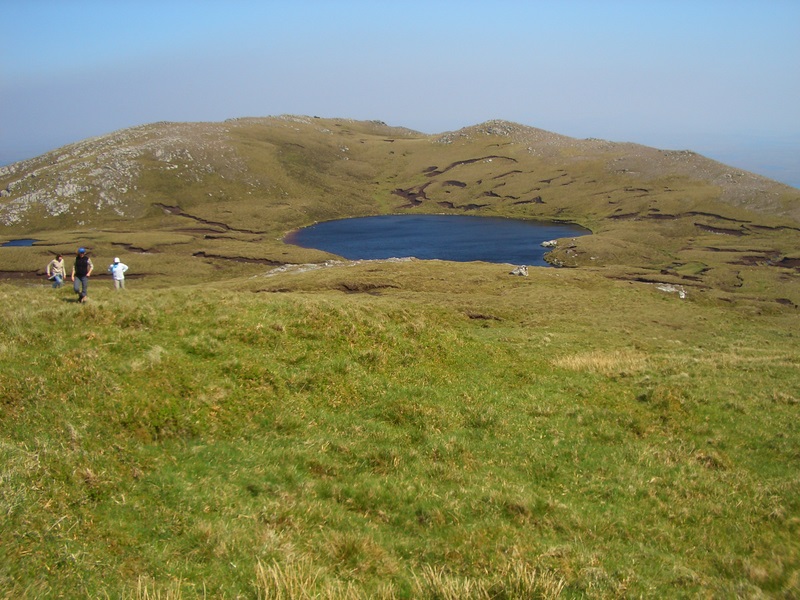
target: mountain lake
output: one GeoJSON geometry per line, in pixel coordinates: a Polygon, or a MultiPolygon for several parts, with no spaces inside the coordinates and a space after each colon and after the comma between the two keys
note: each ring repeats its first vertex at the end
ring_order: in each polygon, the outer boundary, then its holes
{"type": "Polygon", "coordinates": [[[494,263],[535,266],[550,266],[543,257],[551,248],[541,247],[542,242],[563,238],[571,238],[591,234],[589,230],[574,224],[504,218],[457,215],[386,215],[326,221],[291,232],[283,239],[286,243],[325,251],[352,260],[382,259],[411,257],[461,262],[480,261],[494,263]]]}
{"type": "Polygon", "coordinates": [[[39,240],[27,238],[21,239],[16,239],[8,241],[4,243],[0,244],[0,247],[16,247],[31,246],[39,240]]]}

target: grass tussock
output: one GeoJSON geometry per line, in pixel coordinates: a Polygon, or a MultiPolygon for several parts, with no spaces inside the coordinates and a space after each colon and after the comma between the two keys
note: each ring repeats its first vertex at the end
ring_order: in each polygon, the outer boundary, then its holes
{"type": "Polygon", "coordinates": [[[83,306],[67,291],[41,286],[0,286],[0,519],[0,587],[7,598],[88,597],[153,598],[548,598],[797,596],[800,577],[800,493],[797,415],[800,363],[796,313],[790,308],[754,314],[748,306],[683,299],[584,272],[532,269],[529,278],[511,278],[493,266],[408,262],[365,265],[228,281],[222,286],[131,287],[122,294],[98,283],[83,306]],[[377,279],[394,284],[366,293],[342,292],[377,279]]]}
{"type": "Polygon", "coordinates": [[[584,371],[608,376],[630,374],[641,372],[647,369],[647,356],[635,351],[623,349],[613,351],[599,350],[557,358],[552,361],[555,367],[576,371],[584,371]]]}
{"type": "Polygon", "coordinates": [[[266,566],[259,563],[257,570],[258,597],[265,599],[290,599],[365,600],[369,598],[392,600],[403,597],[451,600],[469,599],[473,600],[520,599],[524,598],[546,600],[554,600],[562,596],[565,582],[548,572],[540,572],[523,563],[515,562],[504,567],[502,572],[494,573],[485,578],[467,578],[451,573],[444,567],[423,566],[418,574],[413,574],[410,589],[403,590],[388,582],[367,593],[348,582],[327,578],[324,570],[315,567],[306,560],[299,563],[276,563],[266,566]]]}
{"type": "Polygon", "coordinates": [[[140,578],[137,584],[135,592],[131,593],[126,593],[122,596],[123,600],[182,600],[183,596],[181,589],[182,585],[180,581],[175,582],[162,588],[153,582],[146,579],[148,578],[140,578]]]}

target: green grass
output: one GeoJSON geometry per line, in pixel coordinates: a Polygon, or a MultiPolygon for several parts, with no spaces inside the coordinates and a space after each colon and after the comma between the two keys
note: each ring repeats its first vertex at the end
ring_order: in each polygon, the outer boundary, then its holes
{"type": "Polygon", "coordinates": [[[416,262],[372,263],[237,279],[199,286],[130,285],[124,294],[96,281],[85,306],[72,302],[72,292],[39,286],[0,286],[3,317],[0,327],[0,585],[3,597],[244,598],[452,598],[796,597],[800,592],[800,436],[800,360],[796,309],[751,301],[721,302],[713,295],[693,294],[685,301],[642,283],[618,282],[585,270],[532,269],[530,278],[509,277],[501,265],[416,262]]]}
{"type": "Polygon", "coordinates": [[[32,237],[42,240],[31,248],[1,248],[0,271],[23,277],[0,289],[0,598],[439,598],[796,597],[800,595],[800,389],[797,305],[797,192],[689,154],[556,136],[504,123],[505,136],[479,126],[440,140],[375,123],[280,117],[211,124],[162,124],[130,130],[55,152],[2,177],[3,217],[21,217],[3,229],[3,238],[32,237]],[[576,221],[594,234],[561,242],[553,257],[574,269],[532,269],[529,278],[508,277],[508,265],[371,262],[269,272],[273,264],[323,263],[330,254],[283,245],[285,231],[325,219],[395,213],[433,212],[576,221]],[[131,266],[129,291],[114,294],[106,277],[93,278],[88,305],[78,305],[69,290],[53,291],[39,277],[54,251],[69,256],[82,245],[90,247],[99,275],[117,254],[131,266]],[[658,290],[654,283],[682,286],[688,298],[658,290]],[[426,194],[413,208],[395,190],[426,194]],[[64,197],[65,181],[84,190],[64,197]]]}

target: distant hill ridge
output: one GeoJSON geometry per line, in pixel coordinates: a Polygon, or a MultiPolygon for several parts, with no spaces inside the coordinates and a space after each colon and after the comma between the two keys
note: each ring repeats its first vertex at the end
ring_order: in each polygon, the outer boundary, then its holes
{"type": "Polygon", "coordinates": [[[198,178],[214,173],[222,176],[252,178],[246,155],[237,144],[237,133],[252,128],[286,127],[295,129],[296,144],[302,144],[302,138],[334,133],[331,127],[348,127],[365,134],[442,144],[481,145],[489,137],[507,138],[510,144],[522,145],[532,159],[547,159],[573,165],[582,160],[597,159],[606,161],[609,171],[626,174],[631,179],[651,180],[658,177],[686,176],[720,188],[719,200],[755,211],[800,219],[800,207],[784,199],[800,195],[792,188],[758,175],[727,166],[689,151],[666,151],[630,143],[619,143],[596,139],[578,139],[502,120],[494,120],[443,134],[427,135],[375,121],[367,122],[339,119],[321,119],[286,115],[278,117],[234,119],[220,123],[178,123],[162,122],[126,129],[66,146],[38,157],[0,168],[0,225],[29,227],[46,218],[78,213],[86,225],[96,219],[140,216],[147,191],[138,182],[146,168],[195,171],[198,178]]]}
{"type": "Polygon", "coordinates": [[[429,135],[379,122],[283,115],[274,117],[233,119],[216,123],[153,123],[91,138],[0,169],[0,235],[8,238],[36,234],[41,240],[64,230],[100,245],[110,243],[91,231],[117,232],[114,243],[145,252],[190,251],[192,256],[236,256],[280,264],[298,260],[297,252],[279,241],[285,232],[321,220],[375,214],[404,213],[452,213],[570,221],[589,227],[594,235],[558,247],[552,254],[553,263],[568,266],[619,266],[667,270],[685,265],[718,263],[724,248],[725,260],[774,261],[798,259],[797,233],[800,229],[800,190],[686,151],[667,151],[634,144],[575,138],[496,119],[451,132],[429,135]],[[135,237],[145,231],[152,235],[146,242],[135,237]],[[163,233],[160,242],[151,238],[155,232],[163,233]],[[257,246],[247,244],[260,235],[257,246]],[[749,248],[737,244],[747,239],[749,248]]]}

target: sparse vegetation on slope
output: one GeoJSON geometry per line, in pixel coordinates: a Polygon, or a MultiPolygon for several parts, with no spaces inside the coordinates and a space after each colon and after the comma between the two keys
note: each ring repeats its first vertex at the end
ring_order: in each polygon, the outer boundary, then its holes
{"type": "Polygon", "coordinates": [[[601,268],[611,277],[656,281],[735,294],[742,291],[797,306],[796,278],[799,261],[800,191],[686,152],[667,151],[600,140],[579,140],[498,120],[447,134],[429,136],[379,123],[283,116],[274,118],[233,120],[222,123],[154,124],[91,140],[0,170],[0,231],[7,238],[26,236],[39,239],[34,251],[0,253],[0,272],[41,273],[51,252],[73,253],[76,245],[89,245],[96,255],[114,256],[122,250],[137,254],[138,272],[150,276],[205,278],[240,274],[243,265],[322,262],[331,255],[297,248],[281,243],[286,232],[321,220],[375,214],[424,212],[468,214],[573,221],[591,229],[594,235],[562,242],[550,255],[556,265],[601,268]]]}
{"type": "Polygon", "coordinates": [[[800,577],[797,397],[800,356],[793,312],[764,314],[679,299],[648,284],[620,282],[577,270],[533,269],[529,278],[514,278],[492,265],[408,261],[276,271],[216,285],[114,293],[108,286],[96,290],[89,305],[74,304],[70,292],[38,287],[0,287],[3,308],[0,437],[2,444],[0,583],[6,597],[157,597],[498,598],[566,598],[797,595],[800,577]]]}
{"type": "Polygon", "coordinates": [[[210,124],[156,124],[92,140],[0,170],[2,237],[40,239],[34,247],[0,248],[0,286],[0,598],[441,598],[800,597],[800,397],[798,191],[693,155],[594,140],[576,140],[502,121],[433,137],[376,123],[285,117],[210,124]],[[576,221],[594,234],[558,243],[552,261],[575,269],[530,268],[528,277],[511,277],[505,265],[412,260],[344,262],[325,253],[282,244],[284,232],[325,218],[394,213],[435,212],[576,221]],[[90,284],[90,302],[78,305],[69,287],[53,291],[40,276],[53,251],[71,255],[79,245],[90,246],[100,272],[118,254],[132,267],[128,291],[115,293],[101,275],[90,284]]]}

